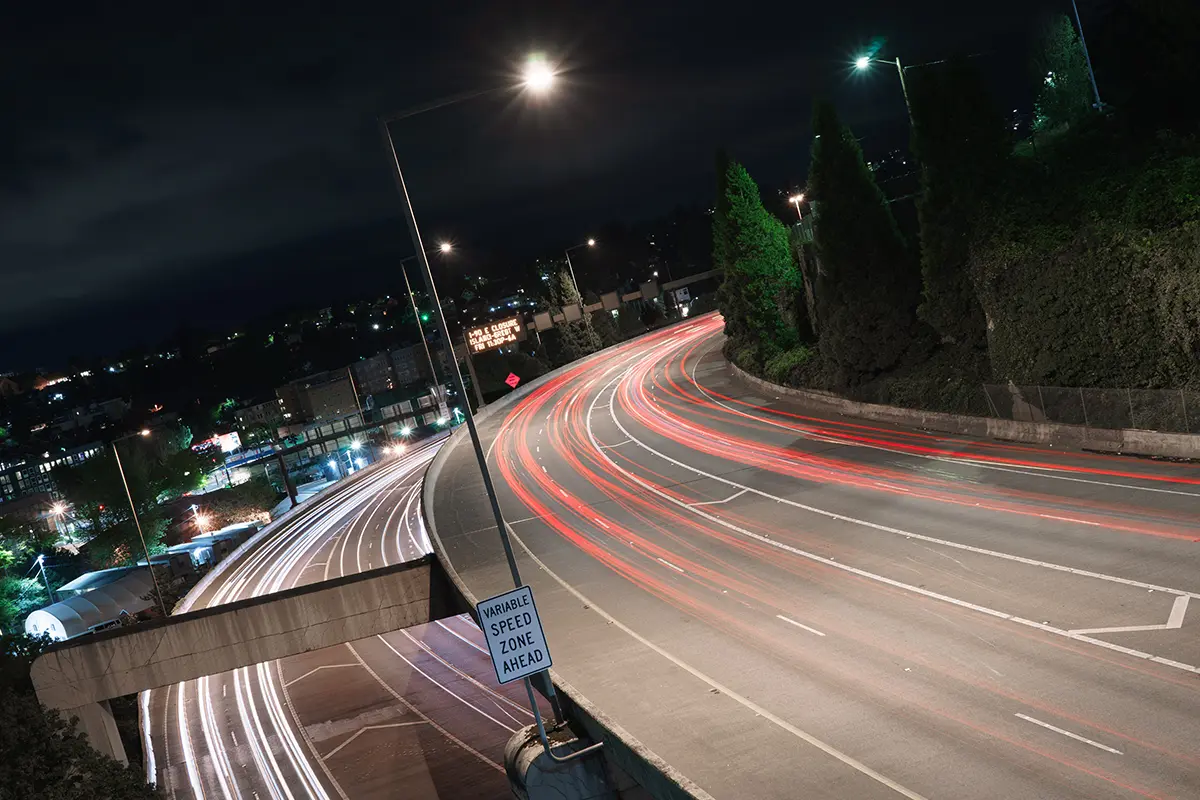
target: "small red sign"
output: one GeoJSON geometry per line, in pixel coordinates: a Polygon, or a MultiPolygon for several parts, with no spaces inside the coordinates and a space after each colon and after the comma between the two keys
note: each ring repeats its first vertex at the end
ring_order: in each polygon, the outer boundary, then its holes
{"type": "Polygon", "coordinates": [[[519,376],[514,373],[510,373],[504,382],[511,387],[515,389],[521,380],[519,376]]]}

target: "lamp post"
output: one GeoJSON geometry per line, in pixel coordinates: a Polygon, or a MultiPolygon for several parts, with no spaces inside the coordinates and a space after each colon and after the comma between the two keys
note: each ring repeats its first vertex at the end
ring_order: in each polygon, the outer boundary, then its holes
{"type": "MultiPolygon", "coordinates": [[[[438,380],[438,376],[421,320],[421,316],[415,298],[404,264],[417,258],[415,254],[400,260],[401,270],[422,343],[426,354],[429,367],[431,380],[435,385],[439,401],[441,398],[442,390],[442,383],[438,380]]],[[[449,254],[453,249],[451,242],[441,242],[436,250],[444,254],[449,254]]]]}
{"type": "Polygon", "coordinates": [[[46,586],[48,597],[51,604],[55,603],[55,598],[49,582],[47,574],[44,567],[44,554],[39,554],[36,561],[46,586]]]}
{"type": "MultiPolygon", "coordinates": [[[[516,89],[540,93],[547,91],[556,79],[553,67],[541,56],[534,55],[526,63],[522,80],[517,85],[461,94],[379,119],[380,131],[393,172],[397,190],[403,205],[406,221],[423,278],[433,304],[434,318],[445,346],[450,347],[450,337],[411,200],[391,133],[389,123],[491,92],[516,89]]],[[[464,415],[484,485],[515,587],[523,586],[520,573],[472,412],[468,405],[464,410],[464,415]]],[[[552,752],[539,712],[530,679],[525,678],[525,684],[538,730],[545,752],[554,761],[561,762],[575,759],[600,747],[599,743],[561,758],[552,752]]],[[[452,357],[447,360],[453,365],[449,372],[460,397],[466,399],[466,388],[456,359],[452,357]]],[[[545,678],[546,693],[559,719],[563,719],[553,686],[547,673],[542,673],[545,678]]]]}
{"type": "Polygon", "coordinates": [[[867,56],[862,56],[855,60],[854,65],[857,70],[862,71],[867,70],[872,63],[890,64],[894,64],[898,74],[903,95],[911,126],[913,125],[913,115],[908,93],[905,75],[905,69],[898,56],[893,62],[882,59],[877,59],[867,56]]]}
{"type": "Polygon", "coordinates": [[[168,615],[164,599],[155,574],[151,558],[137,512],[126,477],[120,457],[118,443],[134,436],[150,437],[150,430],[145,428],[137,432],[116,439],[111,443],[114,455],[131,510],[137,531],[146,557],[148,569],[150,573],[159,605],[164,617],[168,615]]]}
{"type": "Polygon", "coordinates": [[[795,206],[798,214],[798,218],[802,221],[803,217],[800,206],[804,199],[804,193],[800,193],[789,197],[789,201],[795,206]]]}
{"type": "Polygon", "coordinates": [[[587,241],[567,248],[564,250],[573,286],[577,296],[582,312],[583,301],[583,297],[577,282],[570,256],[570,251],[586,247],[595,247],[597,241],[593,238],[589,238],[587,241]]]}

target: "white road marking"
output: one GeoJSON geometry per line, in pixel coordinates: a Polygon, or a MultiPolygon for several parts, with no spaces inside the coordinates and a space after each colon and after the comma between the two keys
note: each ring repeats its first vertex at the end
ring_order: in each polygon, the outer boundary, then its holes
{"type": "MultiPolygon", "coordinates": [[[[786,424],[770,418],[764,414],[755,414],[735,408],[715,397],[701,386],[696,377],[697,366],[704,356],[714,349],[715,345],[704,350],[702,355],[696,359],[692,369],[691,383],[710,400],[735,414],[803,435],[814,440],[850,447],[860,447],[922,458],[952,464],[967,464],[998,471],[1115,488],[1177,495],[1200,498],[1200,493],[1103,481],[1053,473],[1071,471],[1066,467],[1031,465],[1023,465],[1024,469],[968,457],[937,456],[911,452],[895,447],[844,440],[843,434],[824,435],[808,429],[804,424],[786,424]]],[[[960,439],[942,438],[939,442],[957,444],[971,444],[975,442],[965,437],[960,439]]]]}
{"type": "Polygon", "coordinates": [[[333,664],[329,665],[323,665],[316,667],[297,677],[287,681],[282,685],[289,687],[297,682],[318,672],[325,669],[341,668],[346,667],[357,667],[359,664],[333,664]]]}
{"type": "Polygon", "coordinates": [[[1121,751],[1050,724],[1021,713],[1016,713],[1015,716],[1019,718],[1070,738],[1114,754],[1123,755],[1121,751]]]}
{"type": "MultiPolygon", "coordinates": [[[[910,800],[927,800],[923,797],[843,752],[781,718],[764,707],[745,697],[675,656],[622,623],[554,572],[510,529],[510,535],[539,567],[542,571],[594,612],[641,644],[669,661],[676,666],[759,716],[850,767],[910,800]]],[[[712,796],[698,787],[690,788],[692,795],[702,800],[713,800],[712,796]]]]}
{"type": "Polygon", "coordinates": [[[358,730],[335,748],[321,758],[325,759],[329,759],[356,739],[360,735],[370,730],[397,728],[428,724],[423,720],[409,722],[391,723],[364,726],[358,730]]]}
{"type": "Polygon", "coordinates": [[[617,447],[629,443],[629,439],[610,445],[602,445],[601,448],[604,449],[609,449],[617,447]]]}
{"type": "Polygon", "coordinates": [[[1167,623],[1163,624],[1083,629],[1070,630],[1070,634],[1093,634],[1154,631],[1178,629],[1182,626],[1190,598],[1186,594],[1175,598],[1167,623]]]}
{"type": "Polygon", "coordinates": [[[1067,517],[1045,514],[1039,514],[1038,517],[1054,520],[1067,522],[1071,523],[1088,525],[1093,526],[1100,526],[1099,522],[1090,521],[1067,517]]]}
{"type": "Polygon", "coordinates": [[[826,636],[826,634],[816,629],[782,615],[776,615],[777,618],[783,621],[809,632],[822,637],[826,636]]]}
{"type": "MultiPolygon", "coordinates": [[[[618,464],[601,451],[591,429],[591,415],[599,398],[598,394],[589,409],[585,425],[589,438],[599,454],[613,468],[658,497],[718,525],[767,545],[862,577],[916,594],[1053,634],[1158,663],[1195,674],[1200,674],[1200,667],[1170,660],[1151,654],[1029,620],[994,609],[935,592],[845,564],[780,542],[737,525],[702,509],[692,507],[659,489],[618,464]]],[[[634,437],[620,421],[610,399],[609,410],[613,422],[639,446],[663,460],[698,474],[826,517],[857,524],[883,531],[1016,561],[1104,579],[1123,584],[1156,589],[1179,595],[1198,596],[1194,593],[1054,565],[950,542],[850,517],[774,496],[707,472],[666,455],[634,437]]]]}
{"type": "Polygon", "coordinates": [[[682,574],[686,574],[685,570],[684,570],[668,561],[662,558],[655,559],[670,568],[682,574]]]}
{"type": "Polygon", "coordinates": [[[743,489],[724,499],[691,503],[690,506],[700,506],[724,504],[729,502],[746,493],[747,489],[743,489]]]}

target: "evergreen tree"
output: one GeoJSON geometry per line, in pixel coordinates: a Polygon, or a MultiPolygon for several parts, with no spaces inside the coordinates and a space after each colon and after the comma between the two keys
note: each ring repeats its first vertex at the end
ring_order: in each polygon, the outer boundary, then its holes
{"type": "Polygon", "coordinates": [[[821,269],[817,290],[821,353],[834,371],[834,377],[843,384],[856,384],[896,365],[911,340],[920,285],[916,271],[884,197],[863,160],[861,151],[850,130],[842,125],[831,104],[819,101],[814,108],[814,137],[808,188],[819,204],[815,222],[815,245],[821,269]]]}
{"type": "Polygon", "coordinates": [[[908,83],[914,123],[914,152],[921,167],[922,191],[917,203],[920,227],[923,300],[918,310],[918,316],[948,341],[985,347],[986,327],[983,312],[968,273],[969,243],[977,214],[988,195],[996,190],[1009,146],[1002,120],[993,105],[981,73],[969,62],[958,58],[947,65],[921,73],[918,80],[908,83]]]}
{"type": "Polygon", "coordinates": [[[732,161],[726,170],[725,193],[726,215],[721,221],[714,221],[714,249],[719,239],[724,241],[725,274],[719,297],[720,308],[725,318],[727,335],[733,348],[747,348],[760,365],[781,351],[790,349],[798,343],[798,304],[801,287],[800,275],[793,261],[786,228],[763,207],[757,186],[741,164],[732,161]]]}
{"type": "Polygon", "coordinates": [[[592,327],[599,338],[602,346],[607,347],[618,343],[622,340],[616,324],[610,311],[602,308],[592,313],[591,318],[592,327]]]}
{"type": "MultiPolygon", "coordinates": [[[[558,356],[555,360],[561,364],[576,360],[599,350],[602,346],[600,338],[592,327],[590,318],[585,312],[579,320],[558,324],[558,356]]],[[[580,297],[568,269],[560,269],[552,283],[551,290],[553,301],[565,310],[570,307],[580,308],[580,297]]]]}
{"type": "Polygon", "coordinates": [[[1045,131],[1076,124],[1088,114],[1094,102],[1082,43],[1073,23],[1066,15],[1058,14],[1045,29],[1040,43],[1036,65],[1040,73],[1041,84],[1035,102],[1035,131],[1045,131]]]}

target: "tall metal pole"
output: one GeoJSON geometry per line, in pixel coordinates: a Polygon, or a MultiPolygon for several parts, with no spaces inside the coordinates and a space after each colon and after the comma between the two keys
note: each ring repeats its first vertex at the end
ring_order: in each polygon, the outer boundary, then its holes
{"type": "Polygon", "coordinates": [[[1095,106],[1097,110],[1103,110],[1103,105],[1098,90],[1090,57],[1083,31],[1082,25],[1077,6],[1076,0],[1072,0],[1072,3],[1082,47],[1085,57],[1090,81],[1093,89],[1095,100],[1095,106]]]}
{"type": "Polygon", "coordinates": [[[147,561],[147,566],[150,572],[161,611],[164,617],[168,615],[165,605],[165,600],[162,594],[143,533],[134,503],[119,454],[119,450],[114,440],[112,447],[124,488],[126,492],[137,531],[139,535],[147,561]]]}
{"type": "Polygon", "coordinates": [[[37,558],[37,562],[47,590],[49,601],[51,604],[55,603],[55,598],[49,582],[47,574],[44,567],[44,555],[39,554],[37,558]]]}
{"type": "Polygon", "coordinates": [[[465,358],[473,385],[477,401],[477,408],[482,409],[485,405],[479,380],[474,365],[467,333],[464,331],[463,337],[465,358]]]}
{"type": "Polygon", "coordinates": [[[400,264],[406,287],[422,343],[427,356],[432,382],[440,385],[429,345],[425,335],[424,328],[421,323],[419,310],[415,300],[415,295],[412,290],[411,285],[404,266],[405,262],[416,258],[415,255],[401,260],[400,264]]]}
{"type": "MultiPolygon", "coordinates": [[[[435,319],[445,347],[452,347],[447,324],[442,310],[417,222],[387,121],[381,118],[379,122],[381,134],[392,164],[398,193],[403,203],[407,223],[424,280],[432,302],[435,319]]],[[[519,587],[523,584],[506,526],[487,464],[486,458],[469,404],[465,403],[466,390],[457,361],[451,352],[447,360],[451,366],[449,370],[454,385],[465,405],[465,418],[484,484],[515,586],[519,587]]]]}
{"type": "Polygon", "coordinates": [[[564,252],[566,258],[574,289],[577,295],[578,301],[582,308],[583,300],[575,275],[569,254],[570,250],[576,248],[567,248],[564,252]]]}
{"type": "Polygon", "coordinates": [[[914,127],[915,125],[907,87],[904,69],[898,56],[895,60],[895,65],[897,69],[904,99],[910,122],[910,127],[914,127]]]}

